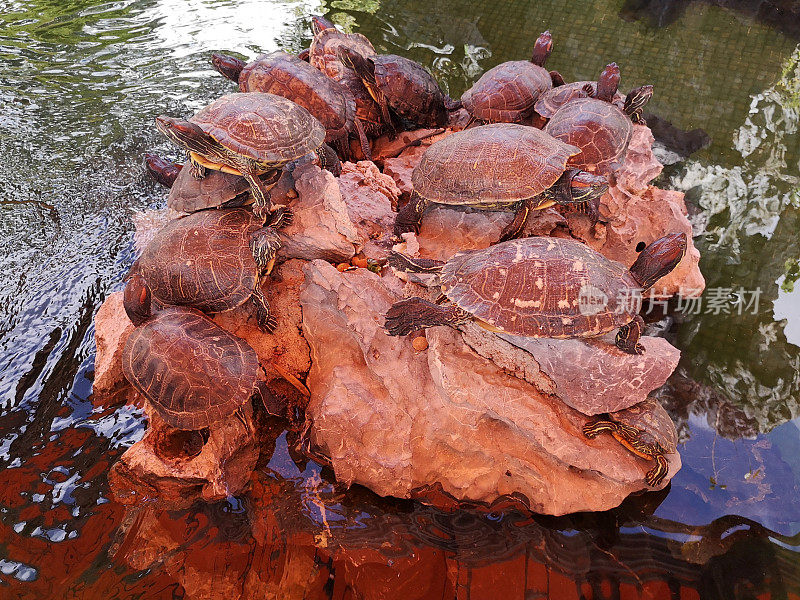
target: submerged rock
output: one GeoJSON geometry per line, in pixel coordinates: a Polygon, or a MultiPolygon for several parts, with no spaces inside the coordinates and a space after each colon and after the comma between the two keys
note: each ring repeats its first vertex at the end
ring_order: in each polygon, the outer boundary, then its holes
{"type": "MultiPolygon", "coordinates": [[[[632,456],[608,435],[588,443],[580,429],[589,418],[566,405],[553,391],[545,392],[472,351],[457,330],[441,327],[427,329],[428,350],[417,352],[409,338],[389,337],[382,328],[383,314],[401,295],[400,282],[389,275],[383,278],[364,270],[343,274],[320,260],[306,266],[306,278],[299,298],[303,308],[303,330],[312,352],[312,366],[307,382],[312,395],[307,410],[311,443],[329,459],[340,481],[363,484],[380,494],[404,498],[426,496],[426,491],[436,486],[453,498],[489,506],[515,497],[536,512],[556,514],[590,510],[605,510],[619,504],[630,493],[648,488],[642,479],[653,463],[632,456]]],[[[669,456],[671,477],[681,464],[677,453],[669,456]]]]}

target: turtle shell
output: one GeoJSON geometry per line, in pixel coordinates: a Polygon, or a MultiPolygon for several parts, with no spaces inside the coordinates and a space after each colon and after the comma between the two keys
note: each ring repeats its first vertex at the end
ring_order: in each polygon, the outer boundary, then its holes
{"type": "Polygon", "coordinates": [[[571,101],[556,112],[545,127],[544,131],[556,138],[581,149],[581,153],[569,159],[568,166],[602,172],[607,171],[612,163],[619,161],[626,151],[633,132],[633,126],[629,117],[613,104],[592,98],[583,98],[571,101]]]}
{"type": "Polygon", "coordinates": [[[340,48],[345,48],[353,51],[367,58],[373,58],[376,54],[374,48],[368,39],[360,34],[349,34],[343,33],[334,28],[328,28],[323,30],[313,38],[310,48],[310,64],[335,81],[339,83],[351,93],[355,101],[357,118],[361,120],[367,133],[372,136],[378,136],[383,128],[381,109],[369,93],[358,75],[350,68],[343,64],[338,55],[340,48]]]}
{"type": "Polygon", "coordinates": [[[123,349],[122,360],[123,371],[129,382],[144,395],[158,414],[171,426],[185,430],[202,429],[232,414],[250,400],[255,391],[259,368],[258,358],[254,350],[243,340],[231,334],[197,310],[180,307],[169,307],[157,313],[130,334],[123,349]]]}
{"type": "Polygon", "coordinates": [[[257,161],[280,165],[316,150],[324,142],[326,130],[306,109],[287,99],[273,94],[251,92],[228,94],[202,109],[188,120],[199,126],[223,146],[234,152],[257,161]]]}
{"type": "Polygon", "coordinates": [[[641,431],[640,439],[646,443],[656,442],[662,446],[668,454],[677,451],[677,433],[672,419],[660,403],[653,399],[648,398],[643,401],[628,408],[615,412],[609,413],[613,420],[636,428],[641,431]]]}
{"type": "Polygon", "coordinates": [[[238,307],[251,297],[258,281],[258,270],[249,245],[252,234],[263,225],[249,210],[241,208],[210,211],[201,211],[173,221],[159,231],[148,245],[132,269],[143,277],[155,298],[165,304],[191,306],[208,313],[222,312],[238,307]]]}
{"type": "Polygon", "coordinates": [[[519,122],[530,116],[534,111],[535,104],[540,95],[553,87],[549,71],[529,61],[509,61],[500,64],[485,72],[472,87],[463,94],[461,98],[464,107],[473,117],[488,122],[519,122]]]}
{"type": "Polygon", "coordinates": [[[250,189],[249,185],[244,177],[215,170],[208,170],[205,177],[198,179],[191,175],[189,168],[183,168],[180,172],[170,190],[167,202],[168,207],[179,212],[185,212],[189,213],[210,208],[225,206],[235,206],[243,204],[250,198],[250,189]]]}
{"type": "Polygon", "coordinates": [[[376,82],[388,103],[399,115],[422,127],[443,127],[447,122],[448,117],[445,105],[445,96],[435,79],[422,65],[412,60],[392,54],[372,57],[376,82]]]}
{"type": "Polygon", "coordinates": [[[578,149],[556,140],[539,129],[515,124],[499,123],[475,127],[454,133],[431,145],[425,152],[412,174],[412,187],[418,194],[429,201],[441,204],[483,206],[504,206],[535,196],[553,185],[563,173],[568,160],[578,149]]]}
{"type": "MultiPolygon", "coordinates": [[[[542,94],[536,102],[535,107],[535,111],[541,116],[548,119],[552,117],[559,109],[569,102],[581,98],[592,97],[596,92],[597,82],[591,81],[580,81],[552,88],[542,94]],[[591,91],[590,93],[584,90],[585,86],[590,86],[591,91]]],[[[624,107],[625,96],[617,92],[615,95],[613,103],[620,108],[624,107]]]]}
{"type": "Polygon", "coordinates": [[[513,335],[554,338],[591,337],[601,335],[629,322],[635,314],[628,305],[636,304],[623,299],[631,297],[631,290],[642,290],[627,268],[620,263],[610,260],[578,241],[546,237],[531,237],[504,242],[485,249],[458,253],[444,265],[441,276],[442,291],[454,304],[492,327],[513,335]]]}
{"type": "Polygon", "coordinates": [[[239,76],[239,87],[242,92],[263,92],[277,95],[291,100],[309,111],[326,129],[326,143],[340,139],[352,130],[355,116],[355,101],[344,87],[301,59],[281,51],[262,55],[246,65],[239,76]]]}

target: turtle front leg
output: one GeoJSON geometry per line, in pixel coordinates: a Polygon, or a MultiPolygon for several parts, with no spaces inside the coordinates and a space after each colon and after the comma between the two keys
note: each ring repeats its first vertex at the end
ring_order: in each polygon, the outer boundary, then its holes
{"type": "Polygon", "coordinates": [[[644,346],[639,342],[644,328],[644,321],[641,316],[636,315],[633,320],[629,323],[620,327],[619,331],[616,336],[615,345],[623,351],[629,354],[640,355],[645,352],[644,346]]]}
{"type": "Polygon", "coordinates": [[[389,335],[398,336],[407,334],[418,329],[442,325],[454,327],[460,324],[470,321],[473,317],[468,313],[455,306],[441,306],[417,297],[413,297],[398,302],[392,305],[386,314],[384,326],[389,335]]]}
{"type": "Polygon", "coordinates": [[[263,277],[270,273],[274,265],[277,252],[283,244],[277,230],[281,227],[285,226],[291,223],[292,217],[291,211],[286,207],[281,207],[272,212],[270,224],[262,228],[253,233],[250,240],[250,248],[259,271],[259,276],[263,277]]]}
{"type": "Polygon", "coordinates": [[[203,179],[207,173],[207,169],[203,165],[196,161],[190,153],[189,156],[190,170],[190,174],[196,179],[203,179]]]}
{"type": "Polygon", "coordinates": [[[250,299],[256,307],[256,317],[259,328],[263,331],[269,333],[273,332],[277,326],[277,321],[274,316],[270,313],[269,304],[261,289],[257,284],[250,299]]]}
{"type": "Polygon", "coordinates": [[[354,120],[354,127],[357,134],[362,152],[366,160],[372,160],[372,156],[371,147],[366,132],[360,119],[357,116],[354,120]]]}
{"type": "Polygon", "coordinates": [[[398,213],[394,226],[394,235],[400,237],[402,233],[411,232],[419,233],[420,229],[423,212],[427,208],[429,201],[425,199],[415,192],[413,192],[409,201],[398,213]]]}
{"type": "Polygon", "coordinates": [[[268,215],[273,211],[273,207],[270,195],[270,190],[278,180],[274,178],[270,178],[269,183],[265,183],[256,172],[241,170],[240,170],[250,186],[254,201],[254,206],[253,210],[255,215],[266,223],[268,215]]]}
{"type": "Polygon", "coordinates": [[[538,203],[537,200],[538,197],[524,199],[519,205],[515,213],[514,218],[510,224],[503,229],[500,236],[499,241],[502,242],[518,237],[522,232],[529,216],[532,210],[534,210],[538,203]]]}
{"type": "MultiPolygon", "coordinates": [[[[340,176],[343,168],[338,154],[332,147],[327,144],[323,144],[315,150],[315,154],[317,155],[321,168],[329,171],[336,177],[340,176]]],[[[344,152],[346,145],[340,138],[340,152],[344,152]]],[[[350,151],[348,147],[345,151],[350,151]]]]}

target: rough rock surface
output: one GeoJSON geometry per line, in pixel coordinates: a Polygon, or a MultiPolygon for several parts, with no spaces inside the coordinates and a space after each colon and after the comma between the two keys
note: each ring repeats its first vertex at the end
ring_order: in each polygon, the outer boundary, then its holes
{"type": "Polygon", "coordinates": [[[197,452],[199,432],[183,432],[169,426],[152,411],[148,411],[149,425],[144,437],[126,451],[112,468],[110,476],[117,500],[125,504],[133,504],[157,499],[174,508],[186,507],[199,497],[208,502],[220,500],[236,494],[245,488],[258,458],[259,451],[256,439],[252,408],[248,403],[241,412],[242,419],[232,416],[215,425],[208,431],[208,439],[197,452]]]}
{"type": "Polygon", "coordinates": [[[392,178],[380,172],[373,162],[366,161],[356,163],[344,162],[342,173],[339,179],[339,186],[351,221],[354,225],[359,237],[359,246],[367,258],[384,259],[392,248],[392,229],[395,217],[392,207],[397,207],[400,195],[400,191],[392,178]]]}
{"type": "Polygon", "coordinates": [[[622,410],[644,400],[648,393],[663,385],[678,364],[681,353],[664,339],[645,336],[640,339],[646,350],[643,355],[632,355],[619,350],[614,344],[615,331],[599,339],[569,339],[529,338],[504,334],[494,335],[473,323],[462,327],[464,339],[472,349],[517,376],[537,386],[542,392],[555,394],[569,406],[589,415],[622,410]]]}
{"type": "MultiPolygon", "coordinates": [[[[303,329],[312,351],[312,367],[307,382],[312,396],[307,410],[312,444],[329,458],[339,480],[364,484],[380,494],[407,497],[436,483],[452,497],[490,505],[514,494],[535,511],[553,514],[612,508],[633,491],[647,489],[642,478],[653,463],[634,457],[607,435],[590,442],[580,432],[587,417],[472,351],[457,331],[442,327],[427,329],[428,350],[417,353],[408,338],[389,337],[382,329],[382,314],[400,295],[400,282],[389,275],[383,278],[364,270],[343,274],[320,260],[306,265],[306,278],[300,297],[303,310],[303,329]]],[[[670,476],[681,466],[678,454],[670,455],[670,476]]]]}
{"type": "Polygon", "coordinates": [[[109,295],[100,308],[95,316],[95,341],[96,345],[95,374],[93,389],[93,393],[98,396],[105,396],[121,388],[126,382],[122,369],[121,357],[123,349],[128,337],[134,328],[124,311],[121,291],[109,295]]]}

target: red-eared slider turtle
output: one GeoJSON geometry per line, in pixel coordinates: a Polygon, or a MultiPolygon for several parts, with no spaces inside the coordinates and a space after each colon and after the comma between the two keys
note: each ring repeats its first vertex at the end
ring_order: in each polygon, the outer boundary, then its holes
{"type": "Polygon", "coordinates": [[[263,92],[282,96],[307,109],[326,129],[326,143],[334,145],[343,160],[352,159],[349,144],[349,136],[357,137],[365,154],[370,155],[369,143],[360,121],[355,118],[355,101],[351,93],[344,87],[301,59],[281,51],[258,56],[254,61],[247,63],[235,57],[219,54],[212,54],[212,64],[217,71],[238,84],[241,92],[263,92]]]}
{"type": "Polygon", "coordinates": [[[535,105],[535,111],[544,118],[549,119],[562,107],[572,100],[583,98],[597,98],[611,102],[620,108],[624,107],[625,97],[617,91],[620,75],[619,67],[614,62],[606,66],[597,82],[583,81],[575,82],[552,88],[540,96],[535,105]]]}
{"type": "Polygon", "coordinates": [[[135,275],[128,283],[124,293],[124,307],[130,319],[137,327],[126,340],[122,355],[122,367],[126,378],[148,401],[153,409],[171,426],[183,430],[205,429],[214,423],[234,414],[256,395],[265,398],[266,389],[260,376],[260,367],[256,353],[245,341],[231,334],[198,310],[184,307],[169,307],[152,314],[149,290],[142,277],[135,275]]]}
{"type": "Polygon", "coordinates": [[[174,163],[157,155],[146,153],[144,155],[144,163],[147,173],[157,182],[166,187],[171,188],[174,183],[177,179],[179,174],[182,169],[183,165],[174,163]]]}
{"type": "Polygon", "coordinates": [[[277,208],[269,226],[262,226],[261,221],[245,208],[236,208],[197,212],[171,222],[158,232],[132,267],[131,272],[143,277],[156,300],[167,305],[191,306],[207,313],[216,313],[234,309],[249,300],[255,305],[258,324],[263,330],[272,331],[276,324],[259,284],[262,277],[269,273],[274,263],[276,252],[281,244],[277,228],[286,224],[287,212],[277,208]]]}
{"type": "Polygon", "coordinates": [[[339,56],[340,49],[346,48],[368,58],[376,55],[374,48],[368,39],[360,34],[346,34],[336,29],[331,22],[319,17],[312,17],[312,31],[314,35],[309,51],[309,60],[310,64],[332,79],[344,86],[354,97],[356,105],[356,115],[368,136],[373,138],[381,135],[389,124],[384,123],[381,109],[369,93],[358,75],[353,69],[343,63],[339,56]]]}
{"type": "Polygon", "coordinates": [[[584,425],[583,432],[588,438],[593,438],[605,432],[609,433],[633,454],[655,462],[655,466],[646,474],[645,480],[648,485],[655,487],[659,485],[668,473],[669,463],[664,455],[677,452],[677,438],[674,425],[669,415],[659,403],[649,398],[644,401],[629,408],[595,418],[584,425]]]}
{"type": "Polygon", "coordinates": [[[573,167],[607,172],[622,160],[633,133],[632,120],[641,121],[641,109],[653,94],[653,87],[649,85],[634,89],[627,96],[622,110],[607,100],[599,98],[579,98],[568,103],[555,113],[545,126],[544,131],[563,142],[576,146],[581,149],[580,153],[570,159],[568,165],[573,167]]]}
{"type": "Polygon", "coordinates": [[[287,163],[321,147],[325,137],[325,128],[305,109],[284,97],[263,93],[236,93],[224,96],[201,110],[187,121],[160,115],[156,120],[157,126],[169,139],[189,151],[193,173],[202,178],[206,168],[225,171],[245,177],[250,185],[258,215],[263,216],[273,208],[269,199],[269,189],[258,176],[264,173],[278,170],[287,163]]]}
{"type": "Polygon", "coordinates": [[[665,235],[645,248],[629,270],[577,241],[550,237],[533,237],[507,241],[481,250],[460,252],[446,262],[409,258],[396,253],[390,255],[389,265],[399,270],[437,274],[444,297],[453,304],[446,306],[432,303],[420,298],[411,298],[395,303],[387,312],[385,326],[390,335],[405,335],[417,329],[439,325],[455,326],[474,319],[488,329],[520,336],[556,338],[578,338],[599,336],[620,327],[615,343],[623,352],[642,355],[644,348],[639,342],[644,322],[636,312],[639,303],[630,301],[676,267],[685,253],[686,234],[665,235]]]}
{"type": "Polygon", "coordinates": [[[423,212],[429,203],[477,207],[491,210],[516,208],[515,220],[502,232],[501,240],[511,239],[522,231],[530,211],[556,204],[590,205],[608,189],[604,178],[566,167],[568,159],[580,150],[554,139],[539,129],[518,124],[498,123],[472,128],[454,133],[430,146],[425,152],[412,174],[413,193],[411,199],[399,212],[394,227],[395,235],[418,230],[423,212]]]}
{"type": "Polygon", "coordinates": [[[364,56],[347,48],[341,48],[339,56],[342,61],[356,72],[373,98],[381,108],[384,122],[393,128],[390,108],[401,117],[419,127],[444,127],[448,120],[448,110],[459,108],[461,104],[455,103],[444,94],[436,81],[424,67],[415,61],[396,55],[386,55],[364,56]]]}
{"type": "Polygon", "coordinates": [[[461,102],[473,119],[486,123],[503,122],[515,123],[523,121],[533,114],[535,104],[540,95],[552,88],[555,83],[563,83],[561,76],[555,73],[550,73],[543,67],[552,49],[552,37],[549,31],[544,31],[537,40],[530,61],[510,61],[502,63],[485,72],[472,87],[462,95],[461,102]]]}

